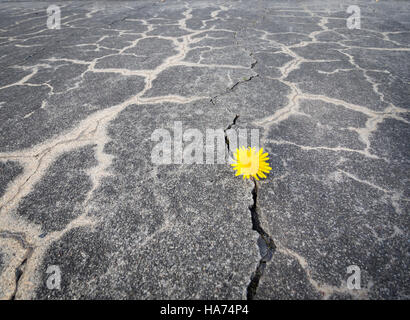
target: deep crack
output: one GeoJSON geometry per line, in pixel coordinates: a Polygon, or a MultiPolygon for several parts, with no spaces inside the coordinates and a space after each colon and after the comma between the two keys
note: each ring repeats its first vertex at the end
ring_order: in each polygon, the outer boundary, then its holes
{"type": "Polygon", "coordinates": [[[251,276],[251,280],[247,288],[247,300],[253,300],[256,294],[257,289],[261,278],[264,272],[267,262],[270,261],[276,249],[276,245],[268,233],[265,232],[260,223],[258,211],[259,211],[258,202],[258,194],[259,188],[258,184],[254,178],[252,178],[254,185],[252,192],[253,204],[249,208],[251,213],[252,225],[252,229],[259,233],[259,237],[257,242],[260,252],[261,258],[255,271],[251,276]]]}
{"type": "MultiPolygon", "coordinates": [[[[258,197],[259,187],[257,182],[252,176],[252,180],[254,187],[252,190],[252,195],[253,203],[248,207],[251,213],[252,229],[259,233],[259,237],[257,243],[261,257],[255,271],[252,275],[249,283],[247,289],[247,300],[253,300],[256,293],[259,282],[264,272],[265,267],[267,262],[270,261],[276,249],[276,246],[273,240],[267,232],[262,228],[259,217],[258,197]]],[[[236,115],[231,124],[224,130],[225,136],[225,141],[229,155],[230,151],[231,153],[230,147],[229,138],[226,132],[233,127],[236,123],[240,115],[236,115]]]]}
{"type": "Polygon", "coordinates": [[[239,117],[239,116],[237,113],[231,124],[229,124],[227,128],[224,130],[225,142],[225,143],[227,147],[228,154],[228,156],[231,151],[230,149],[230,145],[229,138],[227,132],[229,130],[235,125],[236,125],[236,122],[239,117]]]}

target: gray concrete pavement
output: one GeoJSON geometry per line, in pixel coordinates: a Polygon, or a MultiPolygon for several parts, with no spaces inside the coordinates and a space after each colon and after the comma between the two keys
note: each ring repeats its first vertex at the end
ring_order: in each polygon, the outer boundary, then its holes
{"type": "Polygon", "coordinates": [[[0,299],[406,299],[410,298],[409,255],[410,85],[410,3],[403,1],[169,1],[39,2],[0,1],[0,299]],[[271,173],[258,183],[237,177],[229,164],[154,164],[151,157],[155,143],[150,137],[157,128],[172,131],[177,120],[187,129],[222,129],[226,135],[225,148],[229,148],[228,132],[259,128],[261,145],[270,155],[271,173]],[[61,10],[61,29],[47,29],[48,5],[57,4],[61,10]],[[357,5],[361,11],[361,29],[348,29],[348,5],[357,5]],[[349,289],[347,268],[352,265],[360,267],[360,289],[349,289]],[[48,268],[56,265],[61,272],[60,289],[51,289],[47,283],[53,275],[48,268]]]}

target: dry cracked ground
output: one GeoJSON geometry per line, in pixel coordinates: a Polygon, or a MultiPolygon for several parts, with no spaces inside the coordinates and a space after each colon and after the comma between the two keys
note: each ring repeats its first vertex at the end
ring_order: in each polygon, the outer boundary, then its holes
{"type": "Polygon", "coordinates": [[[0,298],[5,299],[398,299],[410,299],[409,254],[410,89],[410,3],[402,1],[211,1],[162,1],[149,2],[60,2],[61,29],[47,29],[47,2],[0,2],[0,298]],[[235,176],[229,164],[153,164],[150,153],[157,142],[150,140],[155,129],[166,128],[171,132],[175,121],[181,121],[184,128],[233,130],[259,128],[262,146],[269,152],[272,172],[259,184],[235,176]],[[361,10],[361,29],[347,29],[348,5],[357,4],[361,10]],[[357,265],[361,270],[360,289],[348,289],[348,266],[357,265]],[[58,266],[61,272],[61,289],[48,289],[49,266],[58,266]]]}

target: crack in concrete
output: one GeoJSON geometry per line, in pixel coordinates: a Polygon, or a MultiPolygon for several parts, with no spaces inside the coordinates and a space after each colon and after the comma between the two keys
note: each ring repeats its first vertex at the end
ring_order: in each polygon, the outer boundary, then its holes
{"type": "MultiPolygon", "coordinates": [[[[261,225],[258,211],[260,210],[258,204],[258,196],[259,188],[258,183],[252,176],[251,181],[253,182],[254,186],[252,190],[252,196],[253,202],[248,208],[251,214],[252,230],[256,231],[259,235],[257,242],[261,258],[253,274],[251,275],[249,283],[246,290],[246,296],[248,300],[253,300],[256,294],[257,289],[260,279],[262,276],[267,262],[271,260],[272,256],[276,249],[275,243],[267,232],[263,229],[261,225]]],[[[236,115],[232,122],[227,127],[224,131],[225,137],[225,142],[229,156],[232,152],[230,145],[229,138],[227,131],[231,129],[235,126],[238,119],[240,115],[236,115]]]]}
{"type": "MultiPolygon", "coordinates": [[[[96,156],[98,163],[96,167],[89,170],[90,175],[93,185],[85,200],[85,206],[89,201],[93,193],[98,187],[103,177],[109,174],[107,171],[112,161],[112,156],[105,154],[104,147],[110,140],[106,130],[109,123],[123,110],[133,104],[145,104],[166,102],[187,103],[202,99],[204,97],[182,97],[178,96],[154,97],[142,97],[152,86],[152,81],[164,70],[181,62],[189,51],[188,47],[192,36],[204,32],[192,30],[185,27],[185,20],[189,19],[191,9],[187,8],[178,24],[192,33],[182,37],[183,41],[180,43],[174,39],[177,49],[177,53],[165,59],[156,69],[144,71],[145,83],[144,89],[136,95],[117,105],[97,112],[86,118],[68,132],[33,147],[27,150],[21,151],[0,154],[0,158],[13,158],[18,157],[24,168],[23,172],[6,191],[2,197],[3,203],[0,209],[0,224],[14,228],[12,233],[23,232],[35,241],[36,250],[29,250],[18,265],[16,288],[11,298],[22,298],[34,289],[35,284],[27,280],[28,275],[35,276],[36,272],[35,268],[37,263],[41,261],[43,255],[50,244],[61,238],[66,233],[76,227],[93,225],[95,221],[87,216],[89,209],[88,205],[82,214],[70,222],[64,230],[49,233],[46,237],[38,238],[38,234],[42,233],[39,226],[31,225],[6,213],[16,207],[21,199],[31,191],[33,187],[43,176],[46,170],[57,157],[63,153],[85,145],[97,144],[96,156]],[[26,293],[19,293],[19,285],[24,280],[26,293]]],[[[93,67],[98,58],[90,63],[86,63],[90,66],[84,73],[89,71],[94,72],[93,67]]],[[[143,34],[145,36],[152,28],[148,28],[143,34]]],[[[37,68],[33,70],[34,75],[38,70],[37,68]]]]}
{"type": "MultiPolygon", "coordinates": [[[[228,94],[231,92],[233,92],[238,85],[244,83],[248,82],[257,77],[259,77],[259,74],[256,73],[256,74],[249,77],[250,78],[240,80],[235,83],[223,93],[216,95],[210,99],[210,101],[213,105],[217,105],[216,104],[214,100],[221,96],[228,94]]],[[[252,70],[256,65],[258,61],[255,58],[255,61],[251,63],[250,69],[252,70]]],[[[252,57],[253,57],[253,54],[252,53],[248,54],[252,57]]]]}
{"type": "Polygon", "coordinates": [[[232,129],[233,126],[237,124],[236,123],[239,117],[238,113],[233,120],[231,124],[230,123],[226,129],[224,129],[224,131],[225,143],[227,147],[228,155],[230,155],[232,151],[230,148],[230,144],[229,139],[227,132],[228,130],[232,129]]]}
{"type": "Polygon", "coordinates": [[[253,300],[256,294],[260,279],[263,275],[267,262],[271,260],[273,255],[276,250],[276,246],[273,240],[269,234],[262,228],[260,221],[258,201],[258,197],[259,187],[258,183],[252,176],[252,181],[254,185],[252,192],[253,203],[249,208],[251,215],[252,225],[252,229],[257,232],[258,232],[259,236],[257,243],[260,251],[261,258],[258,264],[254,273],[252,274],[250,282],[247,288],[247,300],[253,300]]]}

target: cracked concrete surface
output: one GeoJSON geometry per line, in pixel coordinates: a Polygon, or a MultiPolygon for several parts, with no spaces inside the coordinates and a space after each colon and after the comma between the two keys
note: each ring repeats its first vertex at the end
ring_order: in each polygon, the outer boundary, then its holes
{"type": "Polygon", "coordinates": [[[404,1],[355,1],[362,13],[361,30],[348,30],[346,23],[348,2],[335,1],[256,1],[250,6],[248,1],[163,1],[61,2],[61,30],[46,28],[48,2],[0,2],[0,299],[406,299],[410,298],[409,271],[409,160],[410,4],[404,1]],[[172,130],[174,121],[182,121],[184,128],[223,129],[229,153],[229,130],[260,128],[261,145],[269,152],[272,170],[267,179],[257,183],[236,178],[229,165],[182,164],[156,165],[151,162],[152,132],[159,127],[172,130]],[[49,265],[59,265],[62,277],[61,290],[49,290],[46,285],[49,265]],[[361,290],[347,289],[347,266],[356,265],[361,268],[361,290]]]}

